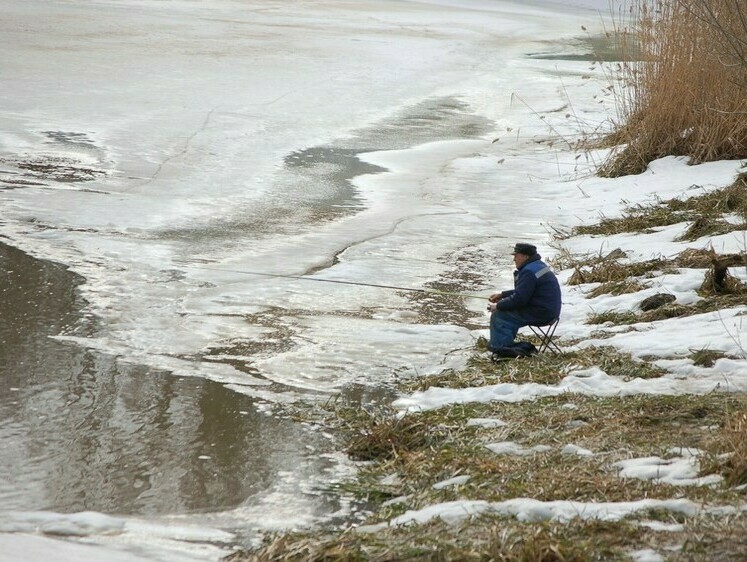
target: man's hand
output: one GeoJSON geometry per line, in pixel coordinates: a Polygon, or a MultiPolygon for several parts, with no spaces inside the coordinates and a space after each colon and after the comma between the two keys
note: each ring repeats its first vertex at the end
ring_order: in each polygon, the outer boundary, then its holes
{"type": "Polygon", "coordinates": [[[490,302],[487,307],[488,311],[493,312],[497,309],[497,306],[495,302],[490,302]]]}
{"type": "Polygon", "coordinates": [[[488,300],[492,303],[495,303],[502,299],[502,292],[500,293],[496,293],[491,295],[488,300]]]}

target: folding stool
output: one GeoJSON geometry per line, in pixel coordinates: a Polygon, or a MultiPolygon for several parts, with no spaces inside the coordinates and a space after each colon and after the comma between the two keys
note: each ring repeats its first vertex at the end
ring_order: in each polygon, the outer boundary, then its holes
{"type": "Polygon", "coordinates": [[[538,352],[543,353],[549,351],[553,354],[558,354],[562,352],[553,339],[560,318],[557,318],[550,323],[545,325],[529,325],[530,330],[531,329],[535,336],[539,338],[540,344],[538,347],[538,352]]]}

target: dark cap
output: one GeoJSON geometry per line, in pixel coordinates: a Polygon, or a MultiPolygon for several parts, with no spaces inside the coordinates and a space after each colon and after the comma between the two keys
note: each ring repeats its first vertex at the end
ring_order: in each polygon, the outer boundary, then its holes
{"type": "Polygon", "coordinates": [[[529,256],[533,256],[537,253],[537,249],[534,245],[526,243],[516,243],[512,252],[512,254],[521,254],[529,256]]]}

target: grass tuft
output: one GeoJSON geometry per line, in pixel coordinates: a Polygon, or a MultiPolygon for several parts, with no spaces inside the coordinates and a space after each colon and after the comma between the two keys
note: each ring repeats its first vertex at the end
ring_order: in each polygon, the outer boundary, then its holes
{"type": "Polygon", "coordinates": [[[721,351],[708,349],[704,348],[699,350],[692,351],[689,357],[692,359],[694,365],[709,368],[713,366],[718,359],[727,357],[728,356],[721,351]]]}
{"type": "Polygon", "coordinates": [[[714,250],[688,248],[680,253],[675,259],[676,264],[680,267],[698,269],[704,269],[710,266],[714,258],[715,254],[714,250]]]}
{"type": "Polygon", "coordinates": [[[616,296],[638,292],[649,287],[649,285],[640,283],[636,280],[628,279],[620,281],[612,281],[604,283],[587,293],[586,298],[591,299],[603,295],[608,294],[616,296]]]}
{"type": "Polygon", "coordinates": [[[598,313],[593,313],[588,316],[586,322],[588,324],[594,325],[605,324],[622,325],[633,324],[640,321],[639,317],[633,312],[628,311],[622,312],[612,310],[598,313]]]}
{"type": "Polygon", "coordinates": [[[744,295],[747,300],[747,285],[740,280],[729,273],[727,265],[724,262],[714,261],[712,268],[707,271],[702,284],[698,292],[703,296],[716,295],[744,295]]]}
{"type": "Polygon", "coordinates": [[[396,411],[386,408],[371,412],[367,410],[359,410],[353,414],[350,410],[346,413],[341,412],[337,413],[348,420],[348,426],[352,433],[346,450],[352,459],[365,461],[376,460],[380,461],[398,457],[405,451],[413,451],[425,449],[441,445],[448,436],[448,431],[425,424],[421,418],[411,415],[398,416],[396,411]]]}
{"type": "Polygon", "coordinates": [[[744,406],[730,418],[722,431],[721,440],[726,451],[729,455],[724,472],[726,483],[731,486],[739,486],[747,484],[747,407],[744,406]]]}
{"type": "Polygon", "coordinates": [[[674,239],[677,241],[693,241],[706,236],[712,236],[725,234],[734,230],[738,229],[738,227],[722,219],[712,218],[704,216],[697,217],[683,234],[674,239]]]}
{"type": "Polygon", "coordinates": [[[587,283],[613,283],[625,281],[632,277],[640,277],[658,271],[672,271],[671,263],[664,259],[659,258],[657,259],[626,264],[622,264],[615,260],[603,260],[596,264],[592,265],[590,269],[576,268],[573,274],[566,284],[570,285],[577,285],[587,283]]]}

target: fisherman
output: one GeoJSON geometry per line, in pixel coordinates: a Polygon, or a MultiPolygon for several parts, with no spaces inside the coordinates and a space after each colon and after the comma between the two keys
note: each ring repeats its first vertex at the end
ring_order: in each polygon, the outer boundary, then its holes
{"type": "Polygon", "coordinates": [[[510,347],[513,343],[519,328],[529,325],[541,326],[550,324],[559,317],[561,308],[561,295],[559,283],[554,273],[541,259],[536,246],[526,243],[516,243],[513,250],[513,258],[516,269],[513,274],[514,278],[514,289],[492,294],[489,298],[488,310],[491,312],[489,349],[492,353],[501,348],[510,347]]]}

